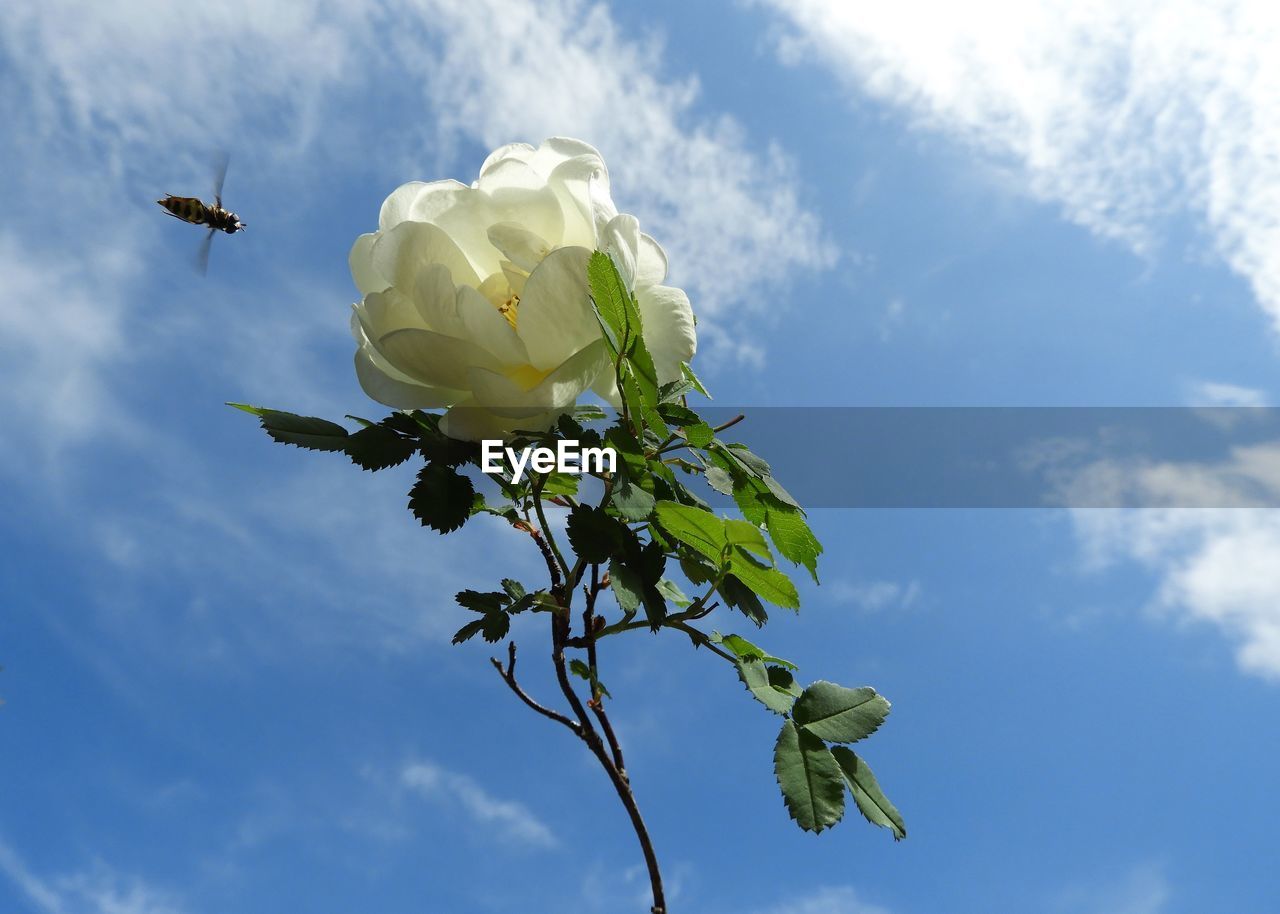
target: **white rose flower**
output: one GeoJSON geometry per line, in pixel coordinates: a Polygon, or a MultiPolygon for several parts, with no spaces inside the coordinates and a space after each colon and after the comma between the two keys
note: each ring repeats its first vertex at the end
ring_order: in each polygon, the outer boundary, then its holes
{"type": "Polygon", "coordinates": [[[448,407],[440,427],[448,436],[468,440],[509,437],[516,429],[546,430],[589,388],[616,405],[617,394],[607,348],[589,298],[587,262],[594,249],[609,252],[638,301],[646,339],[661,383],[677,380],[696,349],[693,313],[684,291],[663,285],[668,265],[660,245],[639,230],[635,217],[618,213],[611,199],[606,167],[597,150],[578,140],[552,137],[536,149],[526,144],[509,144],[490,154],[470,188],[456,181],[414,182],[399,187],[382,204],[378,231],[358,237],[350,253],[350,267],[363,300],[354,306],[352,328],[357,344],[355,370],[363,390],[378,402],[401,409],[448,407]]]}

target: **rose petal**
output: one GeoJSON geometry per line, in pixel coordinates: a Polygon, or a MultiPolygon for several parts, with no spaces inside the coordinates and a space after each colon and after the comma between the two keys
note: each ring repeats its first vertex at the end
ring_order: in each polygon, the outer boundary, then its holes
{"type": "Polygon", "coordinates": [[[466,397],[467,393],[438,387],[430,387],[415,383],[389,365],[369,346],[358,348],[355,357],[355,369],[358,382],[365,394],[375,401],[397,409],[426,409],[448,406],[466,397]]]}
{"type": "Polygon", "coordinates": [[[348,260],[354,284],[362,295],[386,289],[390,285],[373,266],[371,252],[378,235],[373,233],[359,235],[350,251],[348,260]]]}
{"type": "Polygon", "coordinates": [[[377,292],[366,295],[361,302],[355,304],[353,308],[369,339],[374,340],[394,331],[410,327],[426,329],[427,327],[413,301],[393,287],[381,292],[377,292]]]}
{"type": "Polygon", "coordinates": [[[691,306],[687,296],[681,289],[665,286],[653,286],[639,291],[637,295],[645,342],[653,359],[659,382],[667,384],[682,377],[681,362],[690,362],[696,350],[696,334],[691,306]]]}
{"type": "Polygon", "coordinates": [[[496,361],[505,366],[525,365],[529,363],[529,356],[525,345],[511,325],[495,306],[472,288],[463,286],[457,288],[456,297],[457,314],[463,329],[463,336],[492,355],[496,361]]]}
{"type": "Polygon", "coordinates": [[[543,432],[549,429],[559,417],[560,412],[545,413],[520,419],[503,419],[488,410],[478,406],[473,398],[452,406],[441,419],[439,429],[443,434],[456,439],[469,441],[494,440],[509,440],[519,431],[543,432]]]}
{"type": "Polygon", "coordinates": [[[394,367],[419,383],[456,389],[468,389],[467,372],[475,365],[498,371],[502,367],[494,358],[469,341],[447,336],[428,330],[410,328],[396,331],[380,338],[371,338],[374,348],[394,367]]]}
{"type": "Polygon", "coordinates": [[[634,289],[637,265],[637,254],[640,236],[637,219],[629,214],[619,214],[604,225],[600,232],[599,243],[600,249],[611,256],[627,289],[634,289]]]}
{"type": "Polygon", "coordinates": [[[551,250],[551,245],[541,236],[521,225],[511,222],[500,222],[489,227],[488,236],[490,243],[509,261],[526,273],[531,273],[551,250]]]}
{"type": "Polygon", "coordinates": [[[552,410],[563,410],[572,405],[580,395],[594,383],[597,377],[609,364],[603,338],[597,340],[568,359],[539,383],[528,389],[508,376],[479,368],[472,368],[468,374],[469,385],[478,403],[501,417],[524,418],[552,410]]]}
{"type": "Polygon", "coordinates": [[[668,268],[668,262],[664,251],[651,236],[641,233],[639,237],[639,242],[635,283],[635,288],[640,288],[659,285],[666,279],[668,268]]]}
{"type": "Polygon", "coordinates": [[[402,222],[379,236],[372,248],[373,267],[392,285],[407,292],[414,288],[418,272],[425,264],[440,263],[447,267],[455,284],[479,285],[479,277],[456,243],[441,227],[429,223],[402,222]]]}
{"type": "Polygon", "coordinates": [[[586,265],[591,252],[581,246],[555,250],[543,260],[527,279],[519,307],[516,328],[528,351],[531,365],[542,371],[554,370],[570,356],[601,337],[601,332],[589,299],[586,265]]]}

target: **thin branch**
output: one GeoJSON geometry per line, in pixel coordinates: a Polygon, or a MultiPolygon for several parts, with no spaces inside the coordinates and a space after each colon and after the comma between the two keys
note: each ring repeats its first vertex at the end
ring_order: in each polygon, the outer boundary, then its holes
{"type": "Polygon", "coordinates": [[[567,727],[577,735],[581,737],[581,729],[579,725],[565,716],[540,704],[525,692],[515,678],[514,672],[516,659],[516,645],[513,640],[509,643],[508,654],[508,662],[505,670],[497,658],[490,658],[491,662],[501,677],[515,694],[530,708],[540,714],[567,727]]]}

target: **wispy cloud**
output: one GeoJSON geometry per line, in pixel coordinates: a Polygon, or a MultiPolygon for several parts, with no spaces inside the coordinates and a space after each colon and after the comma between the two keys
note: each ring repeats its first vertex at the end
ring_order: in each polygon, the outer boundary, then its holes
{"type": "Polygon", "coordinates": [[[916,579],[905,583],[883,580],[855,581],[845,580],[836,580],[831,583],[829,592],[831,597],[835,602],[852,606],[865,612],[876,612],[892,609],[904,610],[913,607],[921,596],[921,585],[916,579]]]}
{"type": "Polygon", "coordinates": [[[1192,405],[1218,407],[1262,407],[1267,405],[1268,397],[1264,391],[1223,382],[1201,381],[1190,385],[1188,400],[1192,405]]]}
{"type": "Polygon", "coordinates": [[[1149,864],[1136,867],[1116,882],[1076,886],[1062,893],[1055,908],[1061,914],[1163,914],[1173,893],[1166,875],[1159,866],[1149,864]]]}
{"type": "Polygon", "coordinates": [[[544,849],[557,846],[558,842],[550,828],[525,806],[518,802],[496,798],[469,776],[451,771],[428,761],[419,761],[405,766],[400,774],[401,783],[423,797],[447,805],[456,805],[474,821],[494,831],[505,840],[530,847],[544,849]]]}
{"type": "Polygon", "coordinates": [[[889,909],[863,901],[852,887],[845,886],[821,888],[811,893],[760,912],[760,914],[890,914],[889,909]]]}
{"type": "Polygon", "coordinates": [[[42,914],[181,914],[187,909],[178,903],[171,895],[135,877],[125,876],[99,861],[85,871],[51,877],[40,876],[32,870],[12,846],[0,837],[0,872],[16,887],[27,904],[26,910],[42,914]]]}
{"type": "Polygon", "coordinates": [[[823,62],[856,93],[902,105],[924,127],[943,131],[1009,165],[1032,196],[1060,204],[1068,218],[1141,251],[1151,251],[1171,218],[1188,213],[1206,229],[1219,256],[1250,283],[1257,299],[1280,328],[1280,162],[1271,152],[1280,145],[1280,63],[1274,50],[1280,40],[1280,7],[1238,0],[1209,4],[1192,0],[1086,3],[1057,0],[1035,3],[983,0],[961,4],[914,2],[866,5],[822,0],[759,0],[785,18],[791,27],[778,47],[787,60],[823,62]]]}

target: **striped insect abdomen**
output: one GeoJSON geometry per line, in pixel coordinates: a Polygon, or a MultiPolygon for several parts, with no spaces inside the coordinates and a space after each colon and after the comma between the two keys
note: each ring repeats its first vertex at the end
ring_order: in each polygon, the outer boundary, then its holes
{"type": "Polygon", "coordinates": [[[193,224],[208,224],[208,209],[199,199],[169,195],[156,202],[163,207],[170,213],[178,218],[193,224]]]}

